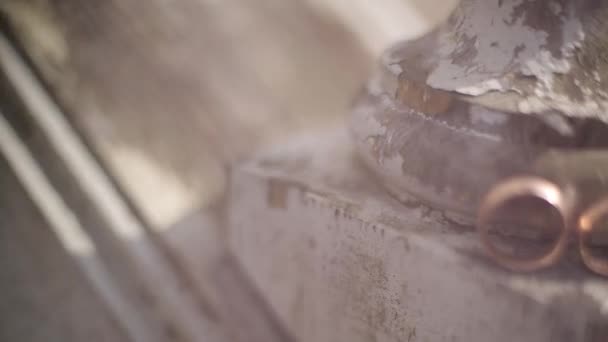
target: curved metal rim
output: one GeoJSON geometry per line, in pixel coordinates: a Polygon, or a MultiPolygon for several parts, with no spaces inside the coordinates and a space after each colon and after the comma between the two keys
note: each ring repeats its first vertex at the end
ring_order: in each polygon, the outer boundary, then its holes
{"type": "Polygon", "coordinates": [[[588,243],[598,220],[608,215],[608,197],[606,197],[596,203],[584,212],[581,215],[578,221],[579,243],[579,249],[583,262],[588,268],[594,272],[604,276],[608,276],[608,259],[604,259],[593,256],[590,245],[588,243]]]}
{"type": "Polygon", "coordinates": [[[481,204],[478,216],[477,227],[486,251],[497,263],[510,270],[528,272],[548,267],[556,263],[563,254],[567,245],[570,228],[570,221],[572,215],[570,201],[559,186],[542,178],[534,177],[515,177],[507,180],[497,185],[486,195],[481,204]],[[557,210],[561,216],[562,226],[559,236],[549,251],[540,257],[527,259],[518,258],[499,251],[490,240],[489,222],[499,208],[510,200],[528,196],[539,198],[557,210]]]}

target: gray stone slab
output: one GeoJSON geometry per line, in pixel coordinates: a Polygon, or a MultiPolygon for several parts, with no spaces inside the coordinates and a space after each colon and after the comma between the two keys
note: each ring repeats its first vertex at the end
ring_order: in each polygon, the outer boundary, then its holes
{"type": "Polygon", "coordinates": [[[603,341],[608,335],[608,282],[587,272],[573,256],[554,268],[534,274],[517,274],[500,269],[486,259],[473,228],[456,224],[442,214],[412,199],[406,203],[398,202],[383,191],[355,159],[346,132],[337,131],[296,139],[293,143],[236,168],[231,178],[230,241],[232,249],[255,283],[300,341],[603,341]]]}

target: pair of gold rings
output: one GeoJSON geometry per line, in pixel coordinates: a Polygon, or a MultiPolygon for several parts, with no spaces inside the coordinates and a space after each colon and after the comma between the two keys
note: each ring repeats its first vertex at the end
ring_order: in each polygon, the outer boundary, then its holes
{"type": "Polygon", "coordinates": [[[553,182],[540,177],[532,176],[522,176],[508,179],[493,187],[483,200],[479,211],[477,225],[482,242],[487,252],[497,263],[510,270],[528,272],[534,271],[548,267],[556,263],[564,254],[573,236],[578,236],[578,247],[583,263],[592,271],[604,276],[608,276],[608,257],[604,258],[596,255],[591,240],[592,234],[601,226],[602,220],[608,218],[608,196],[594,200],[584,208],[581,208],[581,194],[577,194],[576,189],[560,186],[553,182]],[[547,251],[538,256],[530,258],[521,258],[501,250],[492,240],[490,231],[497,214],[507,203],[522,198],[532,198],[540,200],[556,210],[561,220],[561,226],[558,234],[547,251]]]}

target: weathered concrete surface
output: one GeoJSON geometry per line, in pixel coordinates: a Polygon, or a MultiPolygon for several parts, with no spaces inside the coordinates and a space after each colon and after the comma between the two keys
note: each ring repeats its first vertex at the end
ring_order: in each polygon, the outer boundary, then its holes
{"type": "Polygon", "coordinates": [[[600,341],[607,335],[608,309],[608,283],[585,271],[580,263],[568,257],[558,268],[530,275],[513,274],[494,267],[482,254],[477,237],[470,227],[450,223],[442,214],[411,199],[406,205],[399,203],[379,188],[353,157],[346,134],[341,131],[307,138],[239,167],[234,171],[231,183],[230,240],[232,248],[254,281],[301,341],[600,341]]]}
{"type": "Polygon", "coordinates": [[[412,194],[424,201],[458,215],[460,220],[474,221],[481,200],[493,185],[509,177],[525,174],[542,176],[561,184],[577,182],[581,179],[591,179],[593,184],[603,184],[601,176],[603,168],[601,161],[588,159],[583,163],[578,160],[570,164],[571,171],[565,172],[562,167],[553,169],[537,165],[544,154],[552,150],[564,160],[567,152],[596,150],[600,159],[606,155],[601,152],[608,146],[608,126],[596,121],[571,121],[568,134],[559,131],[555,126],[546,124],[548,117],[543,118],[499,111],[487,106],[465,100],[451,92],[437,90],[415,80],[407,79],[405,73],[391,83],[390,69],[384,67],[377,72],[354,102],[349,126],[358,153],[364,163],[375,173],[390,192],[397,197],[404,196],[403,202],[412,194]]]}

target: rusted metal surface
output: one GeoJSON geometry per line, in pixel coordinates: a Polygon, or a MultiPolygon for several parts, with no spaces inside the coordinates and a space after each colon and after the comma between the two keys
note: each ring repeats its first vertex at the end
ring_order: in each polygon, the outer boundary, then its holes
{"type": "Polygon", "coordinates": [[[506,111],[534,114],[557,111],[567,116],[595,118],[606,121],[608,65],[606,61],[606,34],[608,27],[604,19],[608,13],[608,2],[600,0],[587,0],[567,1],[559,0],[539,1],[517,0],[463,0],[450,19],[433,33],[414,41],[405,42],[392,49],[385,57],[385,62],[393,66],[396,74],[404,73],[411,79],[415,79],[432,87],[461,94],[465,99],[506,111]]]}

